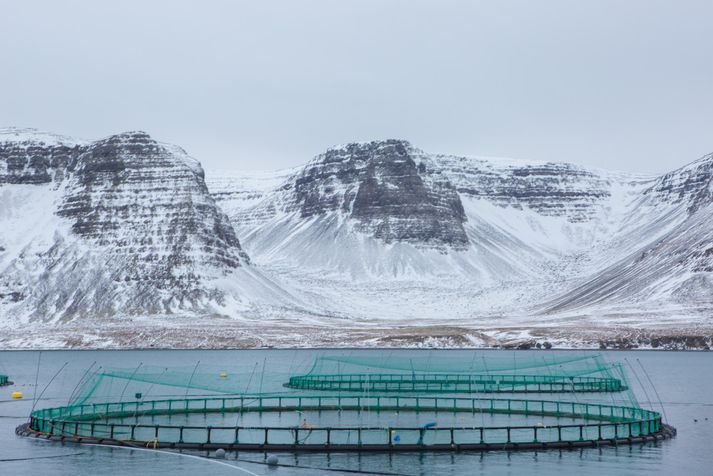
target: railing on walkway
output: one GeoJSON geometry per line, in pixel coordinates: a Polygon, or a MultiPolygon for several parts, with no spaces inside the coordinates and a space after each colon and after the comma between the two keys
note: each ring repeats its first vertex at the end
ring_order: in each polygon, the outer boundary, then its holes
{"type": "Polygon", "coordinates": [[[460,374],[370,374],[310,374],[291,377],[285,387],[309,390],[346,391],[452,393],[560,393],[583,392],[618,392],[626,389],[620,379],[609,377],[570,376],[543,375],[481,374],[466,375],[460,374]]]}
{"type": "Polygon", "coordinates": [[[537,400],[391,396],[387,397],[341,396],[240,396],[223,398],[181,399],[89,404],[33,411],[30,430],[51,436],[195,445],[212,445],[282,447],[319,446],[329,450],[359,447],[383,449],[411,446],[478,445],[508,445],[513,444],[598,442],[641,437],[658,433],[663,429],[659,413],[634,407],[587,403],[537,400]],[[587,421],[554,425],[476,426],[387,427],[383,426],[330,426],[308,427],[268,426],[214,426],[128,423],[108,421],[147,415],[165,415],[203,413],[268,412],[294,412],[298,410],[376,412],[386,411],[413,412],[462,412],[474,414],[514,414],[581,419],[587,421]]]}

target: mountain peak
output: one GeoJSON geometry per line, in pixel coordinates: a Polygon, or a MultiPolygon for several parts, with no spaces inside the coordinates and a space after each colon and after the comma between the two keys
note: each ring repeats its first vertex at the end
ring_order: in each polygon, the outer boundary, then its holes
{"type": "Polygon", "coordinates": [[[42,144],[48,146],[72,146],[85,144],[86,141],[63,135],[48,132],[33,128],[8,127],[0,128],[0,143],[31,144],[42,144]]]}
{"type": "Polygon", "coordinates": [[[133,131],[127,131],[110,135],[95,142],[127,143],[132,144],[130,143],[159,144],[147,132],[138,130],[133,131]]]}
{"type": "Polygon", "coordinates": [[[708,154],[695,161],[690,163],[659,178],[645,193],[654,195],[665,201],[676,203],[685,204],[691,214],[703,206],[713,203],[713,154],[708,154]]]}
{"type": "Polygon", "coordinates": [[[327,151],[336,150],[373,150],[386,147],[395,147],[412,148],[411,144],[408,140],[391,138],[392,139],[382,139],[367,141],[357,141],[341,144],[334,145],[328,148],[327,151]]]}
{"type": "Polygon", "coordinates": [[[298,211],[302,218],[314,217],[329,220],[331,216],[343,219],[358,232],[386,243],[408,243],[421,247],[443,250],[447,248],[464,249],[469,245],[463,224],[466,220],[462,205],[454,187],[439,174],[425,164],[425,154],[404,140],[391,139],[382,141],[358,142],[333,147],[315,158],[300,172],[291,178],[282,188],[290,195],[285,200],[288,212],[298,211]]]}
{"type": "MultiPolygon", "coordinates": [[[[16,255],[5,269],[0,269],[0,300],[4,294],[15,296],[16,314],[40,318],[110,317],[115,315],[170,314],[187,310],[210,313],[227,302],[244,297],[225,293],[221,279],[250,263],[228,220],[209,195],[200,165],[180,148],[159,143],[142,131],[129,131],[70,148],[48,140],[54,136],[31,130],[3,130],[13,141],[0,141],[0,184],[10,184],[5,193],[40,193],[42,189],[55,191],[55,199],[42,209],[47,221],[56,221],[60,232],[29,243],[37,250],[26,255],[42,259],[27,260],[24,252],[16,255]],[[33,285],[44,264],[49,266],[41,286],[33,285]],[[12,189],[13,184],[37,186],[12,189]],[[59,186],[41,187],[53,183],[59,186]]],[[[29,236],[47,231],[43,226],[32,227],[29,236]]],[[[22,209],[24,202],[16,199],[12,204],[22,209]]],[[[0,234],[0,255],[6,237],[0,234]]],[[[25,235],[9,236],[21,242],[25,235]]]]}
{"type": "Polygon", "coordinates": [[[397,139],[389,139],[385,140],[377,140],[366,142],[354,142],[346,144],[336,145],[329,148],[322,154],[317,156],[312,162],[324,163],[337,162],[348,160],[366,161],[378,157],[381,161],[403,160],[405,157],[422,152],[413,147],[409,141],[397,139]]]}

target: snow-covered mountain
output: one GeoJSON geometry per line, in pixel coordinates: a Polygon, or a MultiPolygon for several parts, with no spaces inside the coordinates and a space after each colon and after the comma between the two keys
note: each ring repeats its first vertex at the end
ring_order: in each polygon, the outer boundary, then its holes
{"type": "Polygon", "coordinates": [[[335,146],[300,167],[273,172],[210,171],[206,179],[200,164],[178,147],[157,142],[142,132],[129,132],[91,142],[30,130],[0,129],[0,321],[6,346],[50,345],[189,346],[316,345],[511,345],[532,341],[568,344],[710,346],[713,326],[713,155],[660,177],[639,176],[572,165],[426,153],[400,139],[335,146]]]}
{"type": "Polygon", "coordinates": [[[89,322],[124,316],[167,315],[212,315],[245,309],[257,299],[269,299],[275,306],[286,300],[285,294],[253,268],[225,214],[216,206],[206,187],[202,167],[180,148],[156,142],[143,132],[127,132],[93,142],[80,141],[30,130],[5,129],[0,132],[0,309],[6,320],[24,322],[85,320],[89,322]]]}
{"type": "Polygon", "coordinates": [[[477,159],[427,154],[400,140],[346,145],[328,150],[301,168],[280,172],[281,181],[253,180],[239,173],[232,181],[224,171],[215,180],[209,177],[209,187],[221,207],[226,210],[249,253],[261,265],[291,267],[320,274],[329,273],[354,280],[413,279],[422,280],[434,276],[460,276],[481,286],[536,277],[544,267],[569,257],[577,257],[599,242],[610,241],[639,196],[654,179],[588,170],[568,164],[528,163],[502,159],[477,159]],[[230,195],[229,189],[247,188],[254,200],[245,201],[242,194],[230,195]]]}
{"type": "Polygon", "coordinates": [[[612,243],[616,245],[618,259],[602,269],[596,269],[586,281],[552,302],[550,312],[601,306],[645,307],[670,310],[678,315],[682,313],[709,314],[713,303],[713,155],[709,155],[682,168],[656,179],[639,194],[633,208],[622,223],[623,229],[612,243]],[[622,246],[621,241],[628,242],[628,246],[622,246]]]}
{"type": "Polygon", "coordinates": [[[227,212],[241,241],[257,266],[305,291],[316,289],[329,300],[332,315],[346,315],[363,324],[382,322],[511,329],[575,327],[579,330],[620,324],[639,330],[672,325],[684,334],[690,327],[711,326],[713,252],[709,251],[712,181],[711,156],[659,178],[592,169],[561,163],[538,163],[495,158],[469,158],[425,153],[405,141],[391,140],[335,146],[302,167],[273,174],[225,173],[214,179],[209,174],[208,185],[220,206],[227,212]],[[230,190],[249,190],[250,200],[230,190]]]}

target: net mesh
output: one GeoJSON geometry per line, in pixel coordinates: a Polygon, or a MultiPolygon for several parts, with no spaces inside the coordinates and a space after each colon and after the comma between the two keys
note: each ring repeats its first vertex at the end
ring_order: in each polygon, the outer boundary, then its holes
{"type": "Polygon", "coordinates": [[[348,449],[365,442],[390,448],[407,442],[411,445],[442,444],[458,440],[464,444],[509,444],[519,431],[523,441],[534,443],[545,441],[558,443],[636,437],[661,431],[660,415],[639,405],[623,364],[606,360],[601,354],[492,352],[398,352],[377,356],[365,352],[320,354],[301,363],[293,357],[283,355],[282,360],[235,361],[221,366],[199,363],[166,367],[140,364],[132,368],[88,368],[64,407],[34,411],[31,428],[43,433],[166,444],[189,443],[201,447],[218,442],[240,448],[247,444],[302,445],[348,449]],[[537,396],[507,395],[523,392],[537,392],[537,396]]]}
{"type": "Polygon", "coordinates": [[[527,355],[474,352],[466,358],[441,352],[430,352],[425,355],[388,355],[384,357],[332,355],[318,357],[300,373],[281,365],[272,365],[266,360],[235,365],[216,366],[198,363],[186,366],[162,367],[141,364],[133,368],[99,368],[88,371],[69,400],[73,404],[133,401],[139,399],[178,397],[188,398],[217,395],[259,395],[296,394],[307,391],[342,392],[374,395],[398,392],[454,394],[463,393],[515,393],[530,392],[549,393],[566,397],[587,398],[590,392],[606,392],[611,394],[606,399],[611,402],[639,406],[622,363],[610,363],[601,355],[527,355]]]}

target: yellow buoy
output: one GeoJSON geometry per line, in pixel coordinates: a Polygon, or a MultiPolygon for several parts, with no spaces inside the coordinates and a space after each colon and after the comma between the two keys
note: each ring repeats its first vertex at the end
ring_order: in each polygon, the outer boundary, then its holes
{"type": "Polygon", "coordinates": [[[12,391],[11,397],[14,399],[19,399],[23,398],[23,393],[19,391],[14,391],[13,393],[12,391]]]}
{"type": "Polygon", "coordinates": [[[223,371],[219,373],[221,374],[219,375],[221,379],[227,379],[228,375],[227,372],[223,371]]]}

